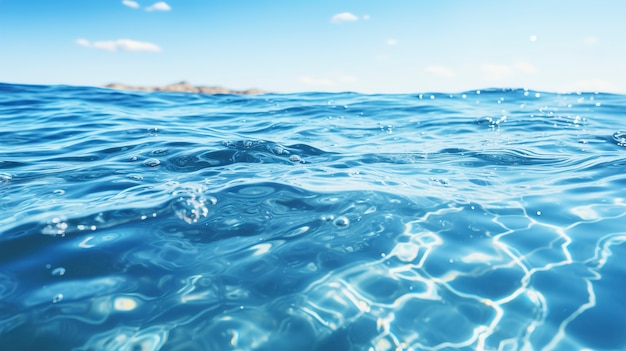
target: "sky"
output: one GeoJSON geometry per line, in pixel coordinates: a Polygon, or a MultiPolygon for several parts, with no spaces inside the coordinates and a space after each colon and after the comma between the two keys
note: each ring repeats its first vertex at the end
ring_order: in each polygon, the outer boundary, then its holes
{"type": "Polygon", "coordinates": [[[577,0],[436,0],[237,0],[0,0],[0,83],[61,84],[97,86],[115,82],[133,85],[162,85],[185,80],[195,85],[221,86],[233,89],[255,88],[282,93],[310,91],[352,91],[366,93],[456,92],[490,88],[521,88],[557,92],[588,91],[626,93],[626,1],[614,0],[581,1],[577,0]]]}

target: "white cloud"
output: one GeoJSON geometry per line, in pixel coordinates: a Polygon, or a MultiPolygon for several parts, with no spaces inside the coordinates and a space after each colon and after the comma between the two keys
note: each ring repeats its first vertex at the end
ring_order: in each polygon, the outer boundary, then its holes
{"type": "Polygon", "coordinates": [[[596,44],[598,40],[597,37],[590,35],[589,36],[585,36],[583,39],[583,43],[587,45],[594,45],[596,44]]]}
{"type": "Polygon", "coordinates": [[[398,44],[398,40],[397,39],[389,38],[388,40],[387,38],[386,44],[392,46],[396,45],[398,44]]]}
{"type": "Polygon", "coordinates": [[[80,38],[75,41],[77,45],[85,47],[89,47],[90,45],[89,41],[85,39],[81,38],[80,38]]]}
{"type": "Polygon", "coordinates": [[[91,42],[85,39],[80,38],[76,40],[76,44],[85,47],[93,48],[108,51],[114,52],[119,51],[142,52],[157,52],[162,51],[160,47],[152,43],[146,42],[142,42],[129,39],[123,39],[104,41],[97,41],[91,42]]]}
{"type": "Polygon", "coordinates": [[[171,9],[171,7],[165,2],[161,1],[161,2],[154,3],[154,4],[146,8],[146,11],[170,11],[171,9]]]}
{"type": "Polygon", "coordinates": [[[137,2],[130,0],[123,0],[122,3],[124,5],[131,8],[139,8],[139,4],[137,2]]]}
{"type": "Polygon", "coordinates": [[[369,20],[371,18],[370,15],[363,15],[362,18],[364,20],[369,20]]]}
{"type": "Polygon", "coordinates": [[[498,65],[494,64],[482,64],[482,70],[488,74],[488,78],[492,79],[497,80],[510,75],[513,74],[514,70],[512,66],[502,64],[498,65]]]}
{"type": "Polygon", "coordinates": [[[529,39],[531,42],[536,42],[537,40],[537,36],[535,35],[531,35],[529,39]]]}
{"type": "Polygon", "coordinates": [[[333,23],[352,22],[357,21],[358,17],[355,15],[351,13],[347,12],[343,12],[335,15],[331,18],[331,22],[333,23]]]}

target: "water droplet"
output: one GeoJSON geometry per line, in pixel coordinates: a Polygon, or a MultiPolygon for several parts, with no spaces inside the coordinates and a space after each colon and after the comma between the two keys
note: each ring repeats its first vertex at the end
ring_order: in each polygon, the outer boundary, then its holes
{"type": "Polygon", "coordinates": [[[303,162],[301,158],[299,157],[301,156],[295,155],[291,155],[289,158],[290,161],[295,162],[299,162],[299,163],[303,162]]]}
{"type": "Polygon", "coordinates": [[[56,303],[60,302],[63,298],[63,294],[60,293],[56,295],[52,298],[52,303],[56,303]]]}
{"type": "Polygon", "coordinates": [[[65,234],[66,229],[68,228],[68,224],[64,222],[61,218],[57,217],[54,217],[50,222],[50,223],[45,226],[42,230],[42,234],[47,235],[58,236],[56,235],[62,236],[66,235],[65,234]]]}
{"type": "Polygon", "coordinates": [[[208,209],[205,204],[205,199],[200,192],[193,192],[176,194],[180,196],[174,204],[175,212],[177,217],[190,224],[195,223],[204,217],[207,217],[208,213],[208,209]]]}
{"type": "Polygon", "coordinates": [[[626,145],[626,131],[618,131],[613,134],[613,141],[619,146],[625,147],[626,145]]]}
{"type": "Polygon", "coordinates": [[[536,213],[539,217],[542,213],[541,211],[537,211],[536,213]]]}
{"type": "Polygon", "coordinates": [[[128,178],[134,180],[138,181],[143,180],[143,176],[136,174],[131,174],[127,175],[128,178]]]}
{"type": "Polygon", "coordinates": [[[54,276],[62,276],[64,275],[66,271],[65,268],[61,267],[57,267],[59,268],[56,268],[50,273],[54,276]]]}
{"type": "Polygon", "coordinates": [[[341,217],[337,217],[333,222],[334,225],[341,228],[348,227],[350,223],[348,218],[344,216],[339,216],[341,217]]]}
{"type": "Polygon", "coordinates": [[[168,149],[156,149],[151,152],[152,155],[159,155],[166,154],[168,153],[168,149]]]}
{"type": "Polygon", "coordinates": [[[160,165],[160,161],[158,159],[154,158],[148,158],[142,163],[145,165],[151,167],[156,167],[160,165]]]}
{"type": "Polygon", "coordinates": [[[278,146],[274,146],[276,147],[271,148],[271,152],[277,155],[281,155],[286,152],[285,151],[282,147],[278,146]]]}
{"type": "Polygon", "coordinates": [[[65,191],[61,189],[57,189],[52,192],[57,195],[61,195],[65,194],[65,191]]]}

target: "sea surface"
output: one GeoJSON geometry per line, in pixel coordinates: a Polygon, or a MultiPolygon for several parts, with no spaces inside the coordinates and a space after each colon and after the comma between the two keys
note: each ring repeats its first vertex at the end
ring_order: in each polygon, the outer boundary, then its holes
{"type": "Polygon", "coordinates": [[[353,93],[268,94],[251,96],[137,92],[88,87],[0,84],[0,350],[118,350],[122,351],[233,350],[626,350],[626,96],[588,92],[561,94],[520,89],[490,89],[447,94],[368,95],[353,93]]]}

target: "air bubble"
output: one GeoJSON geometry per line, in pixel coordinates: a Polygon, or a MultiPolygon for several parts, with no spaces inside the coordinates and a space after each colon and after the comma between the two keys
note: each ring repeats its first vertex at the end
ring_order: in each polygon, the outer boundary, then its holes
{"type": "Polygon", "coordinates": [[[50,273],[54,276],[63,276],[65,274],[66,270],[66,269],[62,267],[57,267],[59,268],[56,268],[50,273]]]}
{"type": "Polygon", "coordinates": [[[156,167],[160,165],[160,161],[158,159],[154,158],[148,158],[142,163],[146,166],[152,167],[156,167]]]}
{"type": "Polygon", "coordinates": [[[300,156],[296,155],[291,155],[289,158],[289,160],[293,162],[297,162],[301,163],[303,162],[300,156]]]}
{"type": "Polygon", "coordinates": [[[344,216],[339,216],[341,217],[337,217],[333,222],[334,225],[338,227],[344,228],[349,226],[350,223],[348,218],[344,216]]]}
{"type": "Polygon", "coordinates": [[[612,137],[614,142],[619,146],[626,147],[626,131],[617,131],[619,132],[615,132],[612,137]]]}
{"type": "Polygon", "coordinates": [[[52,303],[56,303],[60,302],[63,298],[63,294],[60,294],[60,293],[56,295],[52,298],[52,303]]]}
{"type": "Polygon", "coordinates": [[[68,224],[64,222],[61,218],[57,217],[56,217],[51,220],[51,222],[42,229],[42,234],[46,235],[59,236],[64,236],[66,231],[68,227],[68,224]]]}

